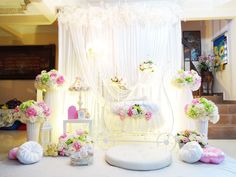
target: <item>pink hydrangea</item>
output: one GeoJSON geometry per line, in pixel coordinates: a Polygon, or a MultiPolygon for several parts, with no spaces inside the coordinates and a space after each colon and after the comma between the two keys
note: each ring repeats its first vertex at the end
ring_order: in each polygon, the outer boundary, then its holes
{"type": "Polygon", "coordinates": [[[30,107],[26,109],[26,116],[29,117],[33,117],[37,116],[37,112],[34,108],[30,107]]]}
{"type": "Polygon", "coordinates": [[[145,116],[146,120],[150,120],[152,117],[152,113],[150,112],[146,112],[145,116]]]}
{"type": "Polygon", "coordinates": [[[65,81],[63,76],[59,76],[56,80],[56,82],[58,85],[62,85],[64,82],[65,81]]]}

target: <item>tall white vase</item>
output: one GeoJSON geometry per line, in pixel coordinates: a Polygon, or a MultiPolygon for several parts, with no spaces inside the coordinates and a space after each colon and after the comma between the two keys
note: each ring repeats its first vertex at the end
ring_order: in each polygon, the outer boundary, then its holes
{"type": "Polygon", "coordinates": [[[195,121],[196,123],[196,130],[202,134],[204,134],[206,137],[207,139],[208,133],[208,120],[197,120],[195,121]]]}
{"type": "Polygon", "coordinates": [[[59,110],[60,112],[60,107],[62,100],[59,100],[59,90],[55,89],[51,89],[53,90],[47,90],[47,91],[44,97],[44,101],[47,105],[49,108],[51,113],[48,119],[52,127],[52,142],[57,143],[58,141],[58,139],[62,132],[62,128],[63,124],[62,120],[60,119],[60,115],[59,110]]]}
{"type": "Polygon", "coordinates": [[[174,131],[179,132],[177,131],[182,131],[187,129],[192,130],[194,129],[194,124],[193,120],[189,119],[185,114],[185,113],[184,109],[186,105],[187,104],[191,103],[192,99],[193,99],[192,92],[189,88],[182,88],[178,90],[176,94],[177,94],[177,99],[173,102],[175,102],[175,105],[173,109],[175,113],[174,131]]]}
{"type": "Polygon", "coordinates": [[[32,123],[28,122],[27,123],[27,140],[30,141],[34,141],[39,142],[39,138],[40,132],[41,123],[39,122],[32,123]]]}

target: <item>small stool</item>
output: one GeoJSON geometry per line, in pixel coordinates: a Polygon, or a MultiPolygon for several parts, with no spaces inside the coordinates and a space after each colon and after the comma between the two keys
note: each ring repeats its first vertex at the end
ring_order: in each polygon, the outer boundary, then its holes
{"type": "Polygon", "coordinates": [[[64,120],[63,123],[63,133],[64,133],[68,132],[66,131],[67,127],[67,124],[82,123],[88,124],[89,128],[89,133],[92,134],[92,120],[90,119],[71,119],[67,120],[64,120]]]}

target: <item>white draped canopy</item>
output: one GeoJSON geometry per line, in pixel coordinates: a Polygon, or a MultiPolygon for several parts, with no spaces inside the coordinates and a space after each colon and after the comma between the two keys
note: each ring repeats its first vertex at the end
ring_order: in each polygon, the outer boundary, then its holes
{"type": "MultiPolygon", "coordinates": [[[[81,77],[87,85],[91,88],[90,91],[83,94],[84,106],[88,108],[94,123],[95,132],[103,131],[105,125],[104,120],[111,119],[111,115],[106,112],[110,107],[113,102],[132,100],[143,100],[150,101],[158,105],[163,119],[167,122],[166,127],[170,127],[171,117],[171,109],[173,109],[175,115],[175,119],[183,115],[183,110],[179,111],[186,101],[184,98],[180,99],[173,88],[170,87],[169,81],[172,74],[181,67],[181,53],[182,49],[181,42],[181,25],[179,16],[181,11],[178,6],[172,3],[162,2],[152,2],[142,3],[105,4],[96,6],[82,5],[79,7],[65,7],[61,9],[59,16],[59,71],[65,75],[68,84],[72,84],[76,76],[81,77]],[[110,77],[119,76],[126,80],[127,86],[127,90],[113,88],[110,83],[110,77]],[[143,73],[139,71],[139,66],[142,62],[150,60],[156,65],[156,71],[153,73],[143,73]],[[168,97],[171,102],[172,107],[168,102],[168,97]],[[167,96],[164,91],[167,91],[167,96]]],[[[76,103],[76,98],[74,93],[66,91],[62,99],[64,106],[64,116],[65,118],[68,106],[76,103]]]]}

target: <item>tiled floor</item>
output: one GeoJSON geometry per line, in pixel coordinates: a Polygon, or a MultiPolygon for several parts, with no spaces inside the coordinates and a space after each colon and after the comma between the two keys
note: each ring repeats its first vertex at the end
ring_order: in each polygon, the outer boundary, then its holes
{"type": "MultiPolygon", "coordinates": [[[[12,148],[20,145],[24,142],[26,141],[26,132],[24,131],[0,131],[0,160],[2,160],[6,158],[7,156],[7,152],[12,148]]],[[[213,146],[221,148],[225,153],[232,157],[236,159],[236,140],[209,140],[209,144],[213,146]]]]}

